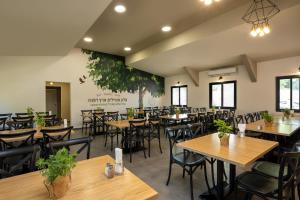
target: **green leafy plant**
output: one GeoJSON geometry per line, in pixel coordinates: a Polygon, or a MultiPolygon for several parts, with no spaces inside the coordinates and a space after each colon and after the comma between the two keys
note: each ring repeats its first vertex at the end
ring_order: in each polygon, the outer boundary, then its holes
{"type": "Polygon", "coordinates": [[[283,113],[285,116],[290,116],[291,114],[291,110],[289,109],[285,109],[284,108],[283,113]]]}
{"type": "Polygon", "coordinates": [[[217,119],[219,120],[214,120],[214,123],[217,128],[218,132],[219,132],[218,137],[221,138],[232,133],[233,129],[232,126],[225,124],[227,123],[223,120],[217,119]]]}
{"type": "Polygon", "coordinates": [[[265,113],[262,113],[262,116],[265,121],[270,123],[273,122],[273,116],[267,112],[263,112],[265,113]]]}
{"type": "Polygon", "coordinates": [[[180,114],[181,112],[179,107],[178,106],[175,110],[175,112],[176,114],[180,114]]]}
{"type": "Polygon", "coordinates": [[[127,112],[129,118],[130,117],[134,117],[135,110],[133,109],[135,108],[129,108],[127,112]]]}
{"type": "Polygon", "coordinates": [[[61,176],[69,176],[72,170],[76,165],[76,161],[75,160],[77,155],[76,154],[70,155],[67,150],[68,149],[64,148],[57,151],[58,152],[54,155],[50,155],[49,159],[45,160],[46,159],[39,159],[36,163],[36,165],[41,172],[42,176],[46,177],[48,182],[51,183],[58,177],[61,176]]]}
{"type": "Polygon", "coordinates": [[[37,125],[41,127],[45,126],[45,121],[44,117],[39,114],[40,113],[35,113],[35,119],[36,125],[37,125]]]}
{"type": "Polygon", "coordinates": [[[213,106],[211,108],[213,113],[214,111],[215,113],[215,106],[213,106]]]}
{"type": "Polygon", "coordinates": [[[34,112],[34,109],[31,107],[27,107],[26,109],[27,113],[29,116],[33,116],[34,112]]]}

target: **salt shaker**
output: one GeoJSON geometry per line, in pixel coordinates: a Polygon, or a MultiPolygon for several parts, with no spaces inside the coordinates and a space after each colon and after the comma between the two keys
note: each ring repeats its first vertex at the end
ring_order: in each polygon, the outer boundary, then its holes
{"type": "Polygon", "coordinates": [[[105,174],[108,179],[109,177],[109,179],[114,177],[114,166],[112,164],[108,163],[107,162],[105,169],[105,174]]]}

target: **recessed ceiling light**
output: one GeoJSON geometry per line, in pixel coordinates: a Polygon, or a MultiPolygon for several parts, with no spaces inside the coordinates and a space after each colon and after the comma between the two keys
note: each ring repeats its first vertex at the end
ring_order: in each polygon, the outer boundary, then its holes
{"type": "Polygon", "coordinates": [[[86,42],[92,42],[94,40],[90,37],[84,37],[83,41],[84,40],[86,42]]]}
{"type": "Polygon", "coordinates": [[[124,5],[120,4],[119,4],[115,6],[114,9],[117,13],[122,13],[126,12],[126,7],[124,5]]]}
{"type": "Polygon", "coordinates": [[[51,82],[48,84],[52,85],[55,83],[51,82]]]}
{"type": "Polygon", "coordinates": [[[170,32],[172,29],[172,27],[168,25],[164,26],[160,29],[164,32],[170,32]]]}
{"type": "Polygon", "coordinates": [[[126,47],[125,46],[124,51],[131,51],[132,50],[131,47],[126,47]]]}

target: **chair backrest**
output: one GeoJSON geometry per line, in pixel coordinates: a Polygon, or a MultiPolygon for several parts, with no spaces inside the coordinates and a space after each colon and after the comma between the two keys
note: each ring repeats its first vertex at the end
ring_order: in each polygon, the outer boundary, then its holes
{"type": "Polygon", "coordinates": [[[40,150],[40,149],[39,145],[34,145],[30,146],[22,147],[12,149],[8,149],[4,151],[0,151],[0,178],[5,178],[20,174],[25,172],[29,172],[34,171],[35,166],[35,162],[37,154],[40,150]],[[17,161],[18,162],[9,162],[13,159],[17,161]],[[24,166],[26,166],[26,171],[24,171],[24,166]]]}
{"type": "Polygon", "coordinates": [[[55,124],[56,115],[47,115],[43,116],[43,117],[45,121],[45,125],[48,126],[54,126],[55,124]]]}
{"type": "Polygon", "coordinates": [[[49,112],[47,111],[45,112],[36,112],[38,115],[43,116],[48,116],[49,114],[49,112]]]}
{"type": "Polygon", "coordinates": [[[278,184],[278,199],[283,199],[283,195],[286,194],[285,199],[289,199],[288,197],[291,193],[291,191],[295,189],[295,185],[296,186],[299,184],[300,180],[300,152],[296,151],[298,152],[285,152],[280,156],[281,158],[279,173],[278,184]],[[287,178],[285,172],[287,168],[288,171],[287,174],[287,178]]]}
{"type": "Polygon", "coordinates": [[[169,142],[170,156],[172,159],[174,156],[174,154],[178,153],[178,149],[180,151],[182,151],[182,149],[177,147],[176,144],[183,141],[188,140],[192,138],[191,132],[186,130],[188,129],[187,125],[180,125],[178,126],[170,127],[166,129],[167,134],[169,142]]]}
{"type": "Polygon", "coordinates": [[[36,130],[24,130],[20,131],[16,131],[16,133],[0,134],[0,150],[4,150],[8,148],[18,148],[24,146],[29,146],[34,144],[34,135],[36,132],[36,130]]]}
{"type": "Polygon", "coordinates": [[[130,133],[129,135],[131,136],[138,133],[144,134],[145,129],[146,125],[146,120],[144,119],[139,119],[135,120],[129,121],[130,127],[129,133],[130,133]]]}
{"type": "Polygon", "coordinates": [[[33,128],[33,120],[34,116],[26,116],[22,117],[20,116],[18,117],[12,117],[13,121],[13,125],[12,123],[13,128],[18,129],[22,129],[33,128]]]}
{"type": "Polygon", "coordinates": [[[53,155],[54,154],[60,149],[65,147],[66,148],[69,150],[70,150],[70,146],[79,145],[83,145],[79,148],[75,148],[78,149],[75,154],[80,154],[83,150],[87,148],[87,157],[85,158],[89,159],[90,157],[90,145],[94,138],[91,136],[88,137],[72,139],[67,141],[65,141],[51,142],[46,145],[47,151],[51,154],[53,155]]]}
{"type": "Polygon", "coordinates": [[[254,119],[252,114],[250,113],[246,113],[248,114],[245,114],[244,118],[247,124],[250,123],[254,122],[254,119]]]}
{"type": "Polygon", "coordinates": [[[0,113],[0,117],[7,117],[9,121],[11,119],[12,115],[12,113],[2,113],[1,115],[0,113]]]}
{"type": "Polygon", "coordinates": [[[239,115],[235,117],[235,121],[236,125],[240,124],[244,124],[244,120],[243,115],[239,115]]]}
{"type": "Polygon", "coordinates": [[[196,123],[192,124],[188,124],[187,126],[187,130],[190,131],[190,136],[193,138],[202,134],[203,134],[203,123],[196,123]]]}
{"type": "Polygon", "coordinates": [[[50,142],[57,141],[59,141],[70,140],[71,134],[71,132],[73,128],[73,126],[69,126],[71,127],[57,128],[53,128],[49,129],[45,128],[41,130],[41,132],[43,135],[43,142],[46,144],[50,142]]]}
{"type": "Polygon", "coordinates": [[[92,120],[92,112],[93,114],[92,110],[81,110],[81,114],[82,118],[83,121],[88,120],[92,120]]]}
{"type": "Polygon", "coordinates": [[[104,111],[104,109],[96,109],[92,111],[94,112],[92,113],[103,113],[104,111]]]}
{"type": "Polygon", "coordinates": [[[15,116],[18,117],[28,117],[29,116],[27,112],[25,113],[15,113],[15,116]]]}
{"type": "Polygon", "coordinates": [[[5,130],[6,120],[7,122],[8,117],[0,117],[0,131],[3,130],[5,130]]]}
{"type": "Polygon", "coordinates": [[[206,111],[206,107],[203,107],[199,108],[199,111],[202,113],[206,113],[207,109],[206,111]]]}

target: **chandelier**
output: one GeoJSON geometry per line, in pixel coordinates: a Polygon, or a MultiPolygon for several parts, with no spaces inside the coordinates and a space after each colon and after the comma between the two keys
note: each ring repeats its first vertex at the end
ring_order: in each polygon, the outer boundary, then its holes
{"type": "Polygon", "coordinates": [[[270,33],[270,31],[271,31],[269,22],[271,18],[280,12],[280,10],[276,4],[271,0],[251,0],[251,5],[244,16],[242,18],[245,22],[250,24],[252,25],[252,29],[250,33],[253,37],[259,36],[262,37],[266,34],[270,33]]]}
{"type": "Polygon", "coordinates": [[[199,1],[204,2],[204,4],[208,6],[209,5],[210,5],[214,2],[218,2],[222,0],[201,0],[199,1]]]}

